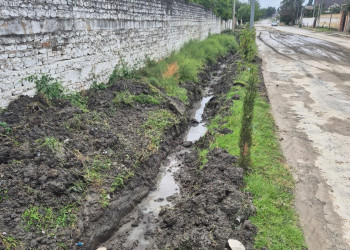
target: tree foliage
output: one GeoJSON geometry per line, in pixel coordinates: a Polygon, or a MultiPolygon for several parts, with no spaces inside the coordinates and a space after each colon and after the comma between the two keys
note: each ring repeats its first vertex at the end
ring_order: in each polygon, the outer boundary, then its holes
{"type": "MultiPolygon", "coordinates": [[[[232,19],[233,13],[232,15],[233,9],[233,0],[189,0],[187,1],[201,5],[208,9],[211,9],[218,16],[226,20],[232,19]]],[[[236,16],[238,20],[243,20],[244,22],[248,22],[250,18],[250,4],[242,1],[236,0],[236,16]]],[[[258,0],[256,0],[255,13],[255,20],[265,17],[270,17],[276,12],[276,8],[270,7],[265,9],[261,9],[258,0]]]]}
{"type": "Polygon", "coordinates": [[[285,23],[288,24],[295,24],[296,21],[298,17],[299,12],[301,11],[302,5],[304,1],[302,0],[283,0],[281,4],[280,11],[280,20],[285,23]]]}

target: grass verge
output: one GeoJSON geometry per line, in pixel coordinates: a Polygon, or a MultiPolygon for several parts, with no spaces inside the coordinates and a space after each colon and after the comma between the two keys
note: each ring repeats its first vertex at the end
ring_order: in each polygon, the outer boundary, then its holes
{"type": "MultiPolygon", "coordinates": [[[[273,117],[271,113],[270,106],[262,97],[258,96],[255,102],[253,125],[253,138],[251,152],[251,161],[252,159],[251,171],[245,176],[246,190],[253,194],[253,202],[257,210],[257,214],[249,219],[258,227],[258,233],[255,243],[256,248],[266,247],[269,249],[306,249],[303,233],[299,225],[299,220],[294,209],[294,198],[293,194],[294,184],[293,178],[282,154],[276,135],[273,117]]],[[[225,99],[230,100],[234,95],[238,94],[241,98],[233,103],[228,103],[230,106],[230,115],[226,116],[218,115],[211,121],[209,129],[215,136],[215,141],[210,147],[219,147],[225,149],[233,155],[239,155],[240,149],[238,146],[240,136],[241,120],[243,113],[243,100],[246,92],[244,87],[234,86],[227,95],[225,99]],[[225,135],[215,132],[224,128],[233,128],[233,133],[225,135]]],[[[247,72],[243,72],[236,78],[244,78],[247,72]]]]}

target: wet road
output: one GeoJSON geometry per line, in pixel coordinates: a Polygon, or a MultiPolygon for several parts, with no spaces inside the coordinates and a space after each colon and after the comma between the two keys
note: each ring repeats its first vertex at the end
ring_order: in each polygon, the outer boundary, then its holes
{"type": "Polygon", "coordinates": [[[308,245],[310,249],[350,249],[350,38],[342,37],[334,37],[321,33],[316,33],[292,27],[271,27],[269,21],[264,21],[257,25],[259,55],[263,60],[263,73],[277,126],[278,126],[282,149],[296,180],[296,206],[308,245]]]}

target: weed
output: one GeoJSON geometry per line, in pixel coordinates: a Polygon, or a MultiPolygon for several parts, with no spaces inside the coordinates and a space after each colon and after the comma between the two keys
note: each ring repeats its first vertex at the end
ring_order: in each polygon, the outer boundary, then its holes
{"type": "Polygon", "coordinates": [[[121,105],[125,105],[132,106],[134,105],[134,101],[133,99],[134,95],[133,95],[128,91],[123,91],[121,92],[117,92],[115,97],[113,101],[114,104],[118,106],[121,105]]]}
{"type": "Polygon", "coordinates": [[[62,152],[63,148],[63,144],[56,139],[57,138],[51,137],[45,137],[45,138],[37,140],[36,142],[40,144],[40,147],[45,147],[52,151],[54,153],[58,152],[62,152]]]}
{"type": "Polygon", "coordinates": [[[87,97],[85,97],[81,94],[76,92],[73,92],[66,94],[61,98],[69,100],[71,104],[77,107],[81,110],[86,113],[90,111],[88,110],[87,105],[87,97]]]}
{"type": "Polygon", "coordinates": [[[90,168],[86,168],[85,171],[84,175],[84,179],[90,184],[95,184],[93,185],[100,186],[102,183],[102,177],[100,172],[90,168]]]}
{"type": "Polygon", "coordinates": [[[59,248],[58,249],[68,250],[69,249],[67,245],[65,243],[61,242],[59,243],[57,243],[57,245],[59,248]]]}
{"type": "Polygon", "coordinates": [[[10,164],[17,165],[22,163],[22,160],[12,159],[10,162],[10,164]]]}
{"type": "Polygon", "coordinates": [[[75,192],[80,193],[84,192],[84,189],[85,191],[87,187],[87,183],[83,181],[77,181],[77,183],[76,181],[72,187],[70,187],[70,191],[71,190],[75,192]]]}
{"type": "Polygon", "coordinates": [[[201,163],[199,167],[200,170],[202,170],[208,161],[207,155],[209,151],[208,149],[203,149],[205,150],[201,150],[199,153],[199,158],[201,163]]]}
{"type": "Polygon", "coordinates": [[[117,64],[114,69],[109,79],[109,84],[113,84],[116,80],[121,79],[130,79],[134,78],[135,79],[139,78],[139,75],[137,70],[139,63],[136,63],[133,67],[129,67],[125,60],[122,57],[120,60],[120,64],[117,64]]]}
{"type": "Polygon", "coordinates": [[[124,186],[126,181],[127,181],[132,177],[134,176],[134,172],[130,171],[124,171],[124,172],[119,174],[116,176],[114,181],[111,186],[111,192],[113,192],[117,189],[124,186]]]}
{"type": "Polygon", "coordinates": [[[9,198],[8,194],[8,190],[4,189],[1,189],[0,187],[0,203],[4,200],[9,198]]]}
{"type": "Polygon", "coordinates": [[[87,112],[87,101],[86,97],[84,97],[79,93],[72,92],[66,93],[67,91],[58,80],[49,75],[44,74],[42,75],[32,75],[23,79],[30,82],[35,84],[38,92],[41,93],[50,101],[57,99],[64,99],[69,101],[75,106],[79,107],[82,111],[87,112]]]}
{"type": "Polygon", "coordinates": [[[22,216],[23,221],[25,230],[28,231],[34,228],[40,232],[51,233],[57,232],[59,228],[63,228],[71,225],[76,222],[77,216],[73,213],[76,209],[74,205],[68,205],[60,209],[56,209],[51,207],[36,206],[32,206],[26,209],[22,216]]]}
{"type": "Polygon", "coordinates": [[[0,237],[0,242],[3,247],[6,247],[3,249],[10,250],[19,249],[20,246],[24,244],[19,240],[11,236],[4,236],[1,232],[0,237]]]}
{"type": "Polygon", "coordinates": [[[61,83],[51,76],[46,74],[44,74],[40,76],[38,75],[31,75],[24,79],[35,84],[38,91],[39,92],[43,94],[50,100],[61,98],[64,94],[64,88],[61,83]]]}
{"type": "Polygon", "coordinates": [[[92,163],[92,164],[91,168],[99,172],[105,170],[110,170],[111,164],[111,159],[102,157],[98,155],[99,156],[96,156],[92,163]]]}
{"type": "Polygon", "coordinates": [[[146,136],[150,138],[151,142],[149,149],[151,151],[154,149],[158,148],[159,145],[164,132],[174,124],[178,122],[174,114],[166,110],[161,109],[156,111],[151,111],[149,112],[149,116],[147,120],[142,126],[145,132],[146,136]]]}
{"type": "Polygon", "coordinates": [[[110,195],[108,194],[106,190],[103,189],[101,192],[100,201],[102,207],[107,207],[109,204],[110,195]]]}
{"type": "Polygon", "coordinates": [[[151,95],[148,95],[142,94],[140,95],[135,95],[133,98],[134,101],[143,104],[148,104],[159,105],[161,102],[161,97],[159,96],[155,97],[151,95]]]}
{"type": "Polygon", "coordinates": [[[0,127],[1,127],[5,130],[5,134],[10,134],[12,130],[10,126],[5,122],[0,122],[0,127]]]}
{"type": "Polygon", "coordinates": [[[92,85],[90,87],[91,90],[106,90],[108,86],[104,83],[103,82],[99,83],[98,84],[95,80],[92,85]]]}

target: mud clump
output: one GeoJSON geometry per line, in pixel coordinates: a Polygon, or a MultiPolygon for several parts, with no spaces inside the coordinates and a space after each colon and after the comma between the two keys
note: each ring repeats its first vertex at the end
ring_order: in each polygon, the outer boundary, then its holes
{"type": "Polygon", "coordinates": [[[165,247],[180,249],[226,249],[228,239],[236,239],[240,241],[245,245],[246,249],[253,249],[254,240],[257,230],[248,219],[250,215],[254,214],[255,210],[249,194],[241,191],[243,184],[243,170],[235,166],[236,162],[236,158],[225,151],[220,149],[215,149],[208,154],[208,162],[201,171],[198,170],[199,164],[198,156],[195,150],[184,155],[184,160],[185,164],[178,176],[181,186],[181,197],[177,199],[175,207],[170,209],[163,209],[161,212],[161,228],[157,234],[158,247],[161,249],[165,247]]]}

